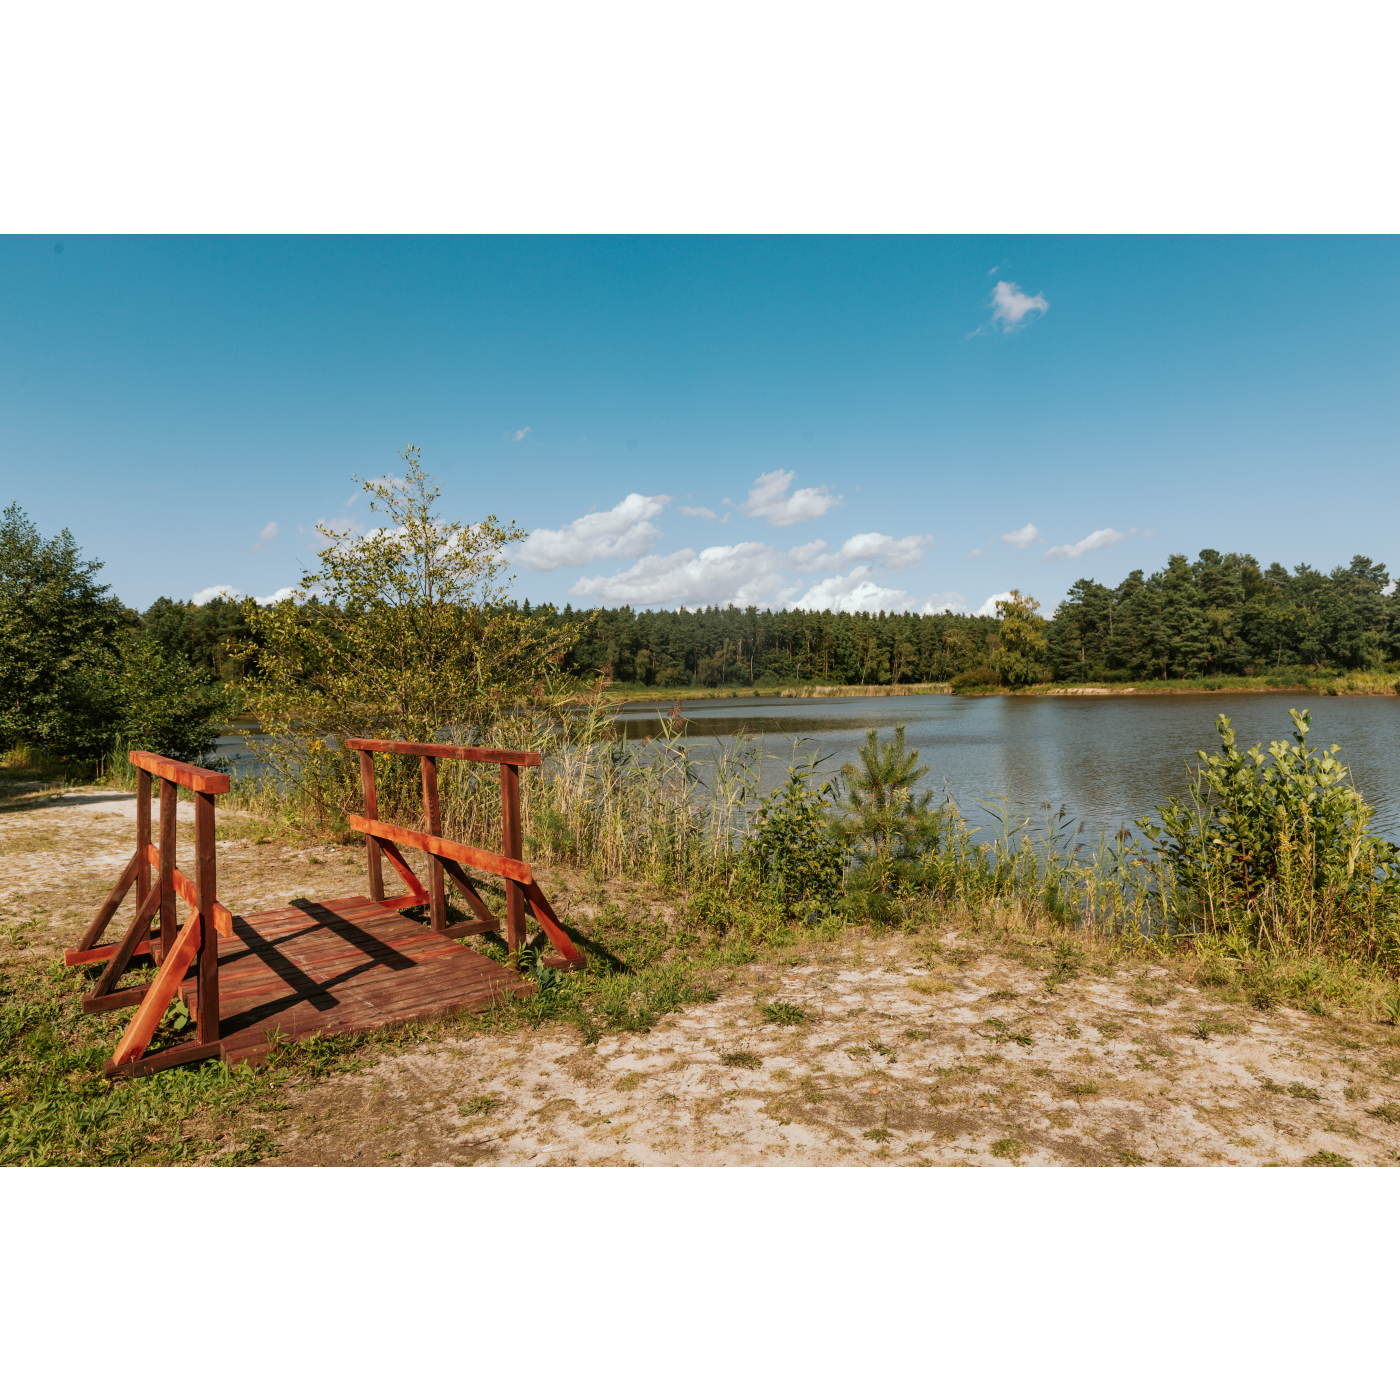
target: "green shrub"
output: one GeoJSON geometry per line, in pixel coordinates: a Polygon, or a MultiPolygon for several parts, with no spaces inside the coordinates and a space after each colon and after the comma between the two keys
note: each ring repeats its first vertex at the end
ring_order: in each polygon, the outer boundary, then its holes
{"type": "Polygon", "coordinates": [[[1216,721],[1223,753],[1208,757],[1203,750],[1187,796],[1156,808],[1161,823],[1141,823],[1164,866],[1170,870],[1180,904],[1180,917],[1212,931],[1272,944],[1363,936],[1375,952],[1376,938],[1393,940],[1400,921],[1400,848],[1370,832],[1373,810],[1352,784],[1350,772],[1336,757],[1339,745],[1322,752],[1306,743],[1310,716],[1291,709],[1297,743],[1273,741],[1266,757],[1258,744],[1242,755],[1226,715],[1216,721]]]}
{"type": "Polygon", "coordinates": [[[774,890],[785,914],[802,904],[816,911],[830,908],[840,894],[844,862],[841,843],[832,833],[828,812],[832,805],[833,786],[829,781],[817,785],[816,769],[821,760],[811,756],[790,766],[787,784],[762,799],[744,845],[745,859],[760,884],[774,890]]]}

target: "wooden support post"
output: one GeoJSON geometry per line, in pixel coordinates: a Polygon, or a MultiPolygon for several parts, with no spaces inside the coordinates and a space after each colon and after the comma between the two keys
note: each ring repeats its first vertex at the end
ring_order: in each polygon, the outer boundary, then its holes
{"type": "Polygon", "coordinates": [[[163,958],[170,948],[180,925],[176,916],[174,875],[177,865],[177,847],[178,785],[172,780],[162,777],[160,783],[159,883],[160,899],[160,944],[163,958]]]}
{"type": "MultiPolygon", "coordinates": [[[[370,899],[378,902],[384,899],[382,855],[378,840],[372,836],[366,836],[370,899]]],[[[359,755],[364,797],[364,815],[371,820],[377,820],[378,815],[373,754],[362,750],[359,755]]]]}
{"type": "MultiPolygon", "coordinates": [[[[435,836],[442,836],[436,764],[435,757],[425,755],[420,758],[425,818],[428,834],[435,836]]],[[[428,889],[431,926],[434,931],[442,932],[447,926],[444,873],[441,859],[428,851],[429,878],[428,889]]]]}
{"type": "Polygon", "coordinates": [[[195,811],[195,887],[201,939],[198,970],[198,1011],[197,1018],[200,1044],[207,1045],[220,1039],[220,1007],[218,977],[218,935],[214,918],[216,898],[215,801],[213,793],[195,792],[193,796],[195,811]]]}
{"type": "MultiPolygon", "coordinates": [[[[152,785],[150,773],[143,769],[138,769],[136,820],[136,847],[139,859],[136,875],[137,908],[141,907],[145,902],[151,887],[151,871],[147,855],[151,840],[151,819],[152,785]]],[[[152,955],[158,964],[163,954],[163,947],[153,940],[152,955]]]]}
{"type": "MultiPolygon", "coordinates": [[[[503,855],[518,860],[522,859],[523,843],[520,824],[519,785],[519,769],[516,764],[501,763],[500,767],[503,855]]],[[[524,943],[525,927],[525,901],[523,887],[516,880],[506,879],[507,925],[507,944],[510,954],[518,954],[524,943]]]]}

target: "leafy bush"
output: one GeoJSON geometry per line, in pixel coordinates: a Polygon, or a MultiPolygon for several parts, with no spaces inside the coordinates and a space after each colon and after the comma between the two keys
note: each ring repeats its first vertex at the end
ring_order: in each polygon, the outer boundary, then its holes
{"type": "Polygon", "coordinates": [[[844,862],[842,847],[831,831],[828,810],[832,805],[833,785],[828,781],[816,786],[816,768],[822,760],[813,756],[790,765],[787,784],[761,800],[744,849],[745,859],[760,883],[774,889],[785,913],[803,904],[822,909],[830,908],[840,894],[844,862]]]}
{"type": "Polygon", "coordinates": [[[1223,753],[1207,757],[1203,750],[1187,796],[1156,808],[1161,823],[1142,823],[1162,862],[1171,871],[1185,916],[1217,931],[1224,929],[1273,941],[1298,935],[1331,937],[1362,931],[1369,936],[1394,931],[1400,911],[1400,848],[1370,832],[1373,810],[1352,784],[1350,771],[1336,757],[1339,745],[1324,752],[1307,745],[1309,711],[1290,710],[1297,742],[1273,741],[1266,757],[1258,744],[1242,755],[1228,717],[1216,720],[1223,753]]]}

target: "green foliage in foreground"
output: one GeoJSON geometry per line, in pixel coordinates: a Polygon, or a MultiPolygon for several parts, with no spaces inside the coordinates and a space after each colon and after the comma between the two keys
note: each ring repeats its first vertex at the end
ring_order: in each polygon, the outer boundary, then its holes
{"type": "Polygon", "coordinates": [[[1400,933],[1400,848],[1369,831],[1374,811],[1352,784],[1350,772],[1337,758],[1338,745],[1323,753],[1306,743],[1310,714],[1291,709],[1296,743],[1270,742],[1267,757],[1259,744],[1241,755],[1229,719],[1222,714],[1217,722],[1223,753],[1208,757],[1203,750],[1187,796],[1157,808],[1161,823],[1144,825],[1173,881],[1186,919],[1255,942],[1266,940],[1329,944],[1339,937],[1352,948],[1362,939],[1377,948],[1393,948],[1400,933]]]}

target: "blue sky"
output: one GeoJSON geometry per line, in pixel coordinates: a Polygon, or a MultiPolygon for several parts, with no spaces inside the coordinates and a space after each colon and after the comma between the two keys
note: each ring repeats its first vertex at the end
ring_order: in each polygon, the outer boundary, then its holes
{"type": "Polygon", "coordinates": [[[68,526],[119,596],[134,607],[218,588],[272,597],[315,559],[317,521],[370,523],[351,478],[391,473],[410,440],[442,483],[444,512],[469,521],[491,512],[537,533],[515,554],[516,592],[537,601],[664,606],[724,602],[974,610],[1014,586],[1052,605],[1078,576],[1110,581],[1208,546],[1326,570],[1360,552],[1396,567],[1400,243],[1376,238],[117,238],[56,235],[0,238],[0,497],[17,500],[46,535],[68,526]]]}

